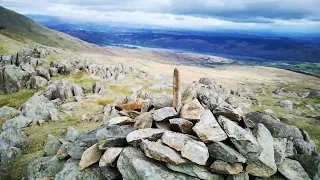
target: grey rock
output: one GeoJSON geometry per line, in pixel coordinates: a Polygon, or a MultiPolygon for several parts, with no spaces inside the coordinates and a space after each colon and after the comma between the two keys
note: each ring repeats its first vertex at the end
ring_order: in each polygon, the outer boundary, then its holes
{"type": "Polygon", "coordinates": [[[184,134],[169,131],[165,131],[162,136],[161,139],[163,143],[174,149],[178,151],[181,151],[188,140],[192,140],[193,139],[184,134]]]}
{"type": "Polygon", "coordinates": [[[275,164],[274,153],[274,147],[273,138],[271,134],[267,128],[262,124],[257,124],[253,132],[254,136],[256,137],[259,144],[261,145],[262,149],[261,153],[258,155],[257,159],[255,159],[248,163],[246,170],[248,173],[254,176],[266,178],[271,176],[275,174],[277,171],[277,165],[275,164]]]}
{"type": "Polygon", "coordinates": [[[100,83],[96,82],[94,82],[92,86],[92,92],[95,94],[99,94],[103,93],[104,89],[102,85],[100,83]]]}
{"type": "Polygon", "coordinates": [[[0,137],[0,150],[3,149],[8,149],[10,147],[21,147],[27,140],[26,134],[25,136],[20,129],[8,129],[8,130],[1,132],[0,137]]]}
{"type": "Polygon", "coordinates": [[[63,169],[63,166],[65,162],[64,160],[59,160],[55,157],[54,156],[52,157],[40,157],[35,160],[34,161],[29,163],[27,169],[27,178],[30,180],[34,180],[47,177],[55,177],[55,175],[63,169]]]}
{"type": "Polygon", "coordinates": [[[210,144],[207,146],[209,151],[210,156],[216,159],[231,163],[235,163],[237,162],[244,163],[246,162],[246,158],[241,154],[237,151],[235,150],[231,147],[221,142],[218,142],[210,144]]]}
{"type": "Polygon", "coordinates": [[[21,156],[21,150],[18,148],[14,147],[10,147],[7,149],[3,149],[1,150],[0,148],[0,166],[4,166],[11,163],[17,159],[21,156]]]}
{"type": "Polygon", "coordinates": [[[61,146],[61,144],[54,136],[50,135],[48,135],[48,140],[44,148],[45,156],[52,156],[56,155],[57,152],[61,146]]]}
{"type": "Polygon", "coordinates": [[[260,145],[254,136],[248,131],[239,126],[238,124],[222,116],[219,116],[218,121],[222,128],[223,128],[227,135],[238,150],[238,151],[248,159],[254,158],[254,157],[262,151],[262,149],[260,145]]]}
{"type": "Polygon", "coordinates": [[[48,70],[42,67],[37,67],[36,70],[37,75],[42,77],[49,81],[50,79],[50,74],[48,70]]]}
{"type": "Polygon", "coordinates": [[[96,137],[98,140],[100,149],[106,149],[109,147],[122,147],[127,146],[127,141],[126,139],[129,134],[135,130],[132,126],[128,125],[121,126],[115,125],[109,125],[107,126],[102,128],[98,130],[97,129],[96,137]]]}
{"type": "Polygon", "coordinates": [[[119,117],[121,115],[117,114],[119,113],[119,111],[115,109],[115,105],[110,104],[105,106],[103,111],[104,113],[103,117],[103,121],[104,123],[109,122],[107,121],[115,117],[119,117]]]}
{"type": "Polygon", "coordinates": [[[116,161],[123,149],[124,148],[118,147],[109,147],[104,153],[101,158],[99,162],[99,167],[108,167],[112,166],[112,167],[116,166],[116,161]]]}
{"type": "Polygon", "coordinates": [[[169,96],[164,94],[155,94],[157,95],[152,95],[151,98],[151,103],[154,107],[155,109],[159,109],[165,107],[171,107],[173,103],[173,101],[172,97],[169,96]]]}
{"type": "Polygon", "coordinates": [[[20,65],[20,68],[24,71],[25,71],[31,75],[35,75],[36,73],[35,69],[29,64],[28,63],[24,63],[20,65]]]}
{"type": "Polygon", "coordinates": [[[76,139],[79,135],[79,133],[76,129],[71,126],[68,126],[67,131],[65,136],[65,140],[67,141],[71,141],[71,142],[76,140],[76,139]]]}
{"type": "Polygon", "coordinates": [[[169,119],[177,116],[177,113],[173,107],[165,107],[154,111],[152,117],[153,115],[153,120],[158,121],[162,121],[167,120],[169,119]]]}
{"type": "Polygon", "coordinates": [[[222,180],[224,179],[223,176],[219,175],[220,174],[215,174],[209,171],[206,167],[198,165],[193,164],[179,165],[172,165],[168,163],[166,164],[168,168],[174,171],[186,174],[193,177],[205,180],[222,180]]]}
{"type": "Polygon", "coordinates": [[[157,161],[148,158],[144,156],[144,155],[141,151],[136,148],[130,147],[126,147],[122,152],[117,162],[117,167],[119,171],[120,171],[123,177],[123,179],[129,180],[146,179],[150,180],[169,179],[178,179],[183,180],[194,179],[194,177],[192,177],[179,173],[168,170],[165,166],[157,161]]]}
{"type": "Polygon", "coordinates": [[[135,122],[134,127],[137,129],[151,128],[153,120],[152,116],[152,112],[147,112],[143,113],[135,118],[135,122]]]}
{"type": "Polygon", "coordinates": [[[274,138],[301,139],[303,139],[302,133],[301,132],[297,127],[284,124],[274,117],[268,114],[256,112],[252,112],[245,115],[245,118],[250,120],[251,121],[255,124],[261,123],[265,125],[265,126],[271,133],[274,138]]]}
{"type": "Polygon", "coordinates": [[[35,122],[41,121],[50,120],[54,121],[59,120],[58,115],[57,109],[56,109],[54,104],[47,99],[40,91],[39,93],[35,93],[31,98],[22,105],[22,112],[25,116],[30,118],[35,122]]]}
{"type": "Polygon", "coordinates": [[[316,180],[316,179],[320,179],[320,157],[318,156],[300,155],[298,154],[293,156],[293,159],[297,160],[308,174],[310,178],[316,180]]]}
{"type": "Polygon", "coordinates": [[[282,163],[287,156],[286,152],[287,140],[286,138],[274,138],[274,153],[275,163],[278,165],[282,163]]]}
{"type": "Polygon", "coordinates": [[[210,110],[205,110],[201,116],[200,121],[192,128],[196,133],[201,140],[206,143],[213,142],[218,142],[227,139],[227,135],[226,134],[220,126],[219,124],[213,115],[210,110]]]}
{"type": "Polygon", "coordinates": [[[10,117],[19,115],[20,114],[22,113],[18,110],[14,108],[6,106],[4,106],[0,108],[0,117],[3,116],[10,116],[10,117]]]}
{"type": "Polygon", "coordinates": [[[130,132],[127,136],[126,139],[128,143],[134,145],[132,146],[137,146],[141,143],[142,139],[156,140],[161,138],[162,134],[166,131],[162,129],[157,129],[147,128],[145,129],[141,129],[130,132]]]}
{"type": "Polygon", "coordinates": [[[74,142],[69,143],[67,146],[67,153],[74,159],[78,159],[80,160],[84,151],[98,142],[98,141],[96,137],[97,130],[96,130],[85,133],[81,133],[74,142]]]}
{"type": "Polygon", "coordinates": [[[311,155],[314,150],[315,152],[315,147],[310,143],[305,141],[302,139],[294,139],[293,141],[294,147],[297,151],[298,154],[302,154],[311,155]]]}
{"type": "Polygon", "coordinates": [[[24,87],[26,87],[26,83],[29,79],[31,75],[28,72],[24,71],[18,67],[17,67],[13,65],[9,65],[5,66],[5,67],[2,75],[4,80],[3,86],[4,84],[4,92],[8,93],[15,92],[24,87]]]}
{"type": "Polygon", "coordinates": [[[241,112],[233,108],[232,106],[225,102],[221,102],[223,103],[220,103],[217,107],[212,110],[213,114],[217,116],[221,115],[232,120],[236,121],[240,121],[242,119],[242,115],[243,116],[241,112]]]}
{"type": "Polygon", "coordinates": [[[247,172],[243,172],[235,175],[229,175],[226,180],[249,180],[249,176],[247,172]]]}
{"type": "Polygon", "coordinates": [[[272,114],[274,112],[270,109],[267,109],[262,112],[269,114],[272,114]]]}
{"type": "Polygon", "coordinates": [[[180,112],[180,117],[186,119],[191,120],[195,120],[199,121],[202,114],[203,114],[204,110],[203,106],[201,105],[199,101],[196,98],[191,101],[183,105],[180,112]]]}
{"type": "Polygon", "coordinates": [[[169,163],[174,165],[183,164],[187,163],[187,161],[180,156],[182,155],[179,154],[174,150],[169,147],[162,144],[161,140],[156,141],[158,142],[154,142],[147,140],[142,140],[141,144],[140,145],[141,148],[144,152],[147,157],[160,161],[169,163]]]}
{"type": "Polygon", "coordinates": [[[241,163],[229,163],[219,160],[215,160],[210,167],[211,171],[222,174],[238,174],[242,172],[243,171],[243,167],[241,163]]]}
{"type": "Polygon", "coordinates": [[[200,165],[206,165],[209,155],[208,149],[204,143],[199,141],[192,140],[188,140],[184,145],[181,150],[181,154],[184,158],[188,159],[193,162],[200,165]]]}
{"type": "Polygon", "coordinates": [[[28,118],[22,115],[16,117],[12,119],[10,119],[5,121],[2,126],[2,130],[4,131],[11,128],[16,129],[18,129],[23,128],[28,126],[32,123],[32,119],[30,118],[28,118]]]}
{"type": "Polygon", "coordinates": [[[318,90],[313,90],[311,91],[310,91],[309,95],[306,97],[311,98],[319,98],[320,96],[320,91],[318,90]]]}
{"type": "Polygon", "coordinates": [[[134,119],[130,118],[131,117],[122,116],[120,117],[115,117],[109,120],[108,125],[120,125],[131,124],[129,123],[133,124],[135,122],[134,119]]]}
{"type": "Polygon", "coordinates": [[[181,132],[187,134],[191,134],[192,132],[193,123],[185,119],[181,118],[174,118],[169,120],[171,127],[172,130],[181,132]]]}
{"type": "Polygon", "coordinates": [[[293,109],[293,103],[291,101],[287,100],[282,100],[276,103],[281,107],[291,110],[293,109]]]}
{"type": "Polygon", "coordinates": [[[98,144],[94,144],[89,148],[84,151],[82,155],[81,159],[79,163],[79,170],[84,170],[86,168],[99,161],[103,153],[103,151],[99,149],[98,144]]]}
{"type": "Polygon", "coordinates": [[[48,81],[44,78],[39,76],[32,76],[29,81],[30,85],[30,88],[33,89],[38,89],[43,87],[47,85],[48,81]]]}
{"type": "Polygon", "coordinates": [[[213,86],[217,83],[215,81],[211,81],[209,78],[203,77],[205,78],[201,78],[199,81],[199,83],[209,86],[213,86]]]}
{"type": "Polygon", "coordinates": [[[50,77],[54,77],[58,75],[58,69],[54,67],[50,67],[49,70],[50,77]]]}
{"type": "Polygon", "coordinates": [[[301,165],[298,161],[293,160],[286,158],[283,163],[278,166],[278,171],[288,179],[291,180],[311,180],[310,178],[301,165]]]}

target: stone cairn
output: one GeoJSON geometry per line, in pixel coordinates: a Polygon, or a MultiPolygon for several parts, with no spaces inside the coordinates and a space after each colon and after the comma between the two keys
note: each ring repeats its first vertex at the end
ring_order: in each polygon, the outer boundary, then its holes
{"type": "Polygon", "coordinates": [[[202,78],[199,82],[191,84],[180,97],[179,73],[176,68],[174,72],[173,97],[163,95],[154,96],[146,100],[138,100],[132,103],[106,106],[104,124],[89,132],[80,133],[70,126],[63,140],[59,140],[50,135],[44,150],[46,154],[28,165],[28,179],[52,178],[57,180],[76,179],[118,179],[133,180],[146,179],[165,180],[174,179],[237,180],[262,179],[260,178],[299,180],[319,179],[320,157],[316,150],[315,145],[306,132],[295,127],[283,124],[277,118],[264,113],[254,112],[244,115],[216,95],[217,86],[207,78],[202,78]]]}

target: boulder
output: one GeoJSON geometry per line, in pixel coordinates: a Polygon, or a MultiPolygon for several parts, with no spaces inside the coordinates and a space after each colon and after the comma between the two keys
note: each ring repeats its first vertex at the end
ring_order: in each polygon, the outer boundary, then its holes
{"type": "Polygon", "coordinates": [[[237,151],[235,150],[231,147],[221,142],[218,142],[210,144],[207,146],[209,151],[210,156],[216,159],[221,160],[225,162],[232,163],[244,163],[246,162],[246,158],[241,154],[237,151]]]}
{"type": "Polygon", "coordinates": [[[54,77],[58,75],[58,69],[54,67],[50,67],[49,70],[50,77],[54,77]]]}
{"type": "Polygon", "coordinates": [[[160,161],[169,163],[174,165],[183,164],[187,163],[187,161],[180,156],[182,155],[179,154],[174,150],[167,146],[163,145],[163,144],[160,139],[156,142],[154,142],[147,140],[142,140],[142,141],[140,145],[141,148],[144,152],[147,157],[160,161]]]}
{"type": "Polygon", "coordinates": [[[10,147],[6,149],[0,149],[0,166],[4,166],[13,162],[21,156],[21,150],[18,148],[14,147],[10,147]]]}
{"type": "Polygon", "coordinates": [[[68,143],[67,148],[67,153],[74,159],[81,159],[84,152],[86,150],[98,142],[97,138],[96,137],[97,130],[94,130],[86,133],[82,133],[78,136],[74,142],[68,143]]]}
{"type": "Polygon", "coordinates": [[[79,170],[83,170],[93,164],[99,161],[103,153],[103,151],[99,149],[98,144],[95,144],[83,152],[81,159],[79,163],[79,170]]]}
{"type": "Polygon", "coordinates": [[[212,112],[213,112],[213,114],[217,116],[221,115],[234,121],[238,121],[242,120],[243,115],[242,115],[241,111],[235,109],[230,105],[227,103],[223,101],[223,102],[219,104],[216,108],[214,108],[212,112]]]}
{"type": "Polygon", "coordinates": [[[319,156],[315,156],[303,155],[297,154],[293,156],[293,159],[297,160],[308,174],[310,178],[316,180],[316,179],[320,179],[320,158],[319,156]]]}
{"type": "Polygon", "coordinates": [[[242,172],[243,171],[243,167],[241,163],[229,163],[219,160],[215,160],[210,167],[211,171],[222,174],[238,174],[242,172]]]}
{"type": "Polygon", "coordinates": [[[48,140],[44,148],[45,156],[52,156],[56,155],[57,151],[60,149],[61,145],[61,144],[54,136],[50,135],[48,135],[48,140]]]}
{"type": "Polygon", "coordinates": [[[96,131],[96,137],[98,140],[100,149],[106,149],[109,147],[123,147],[128,145],[127,141],[126,139],[129,134],[135,130],[132,126],[128,125],[121,126],[115,125],[109,125],[107,126],[102,128],[96,131]]]}
{"type": "Polygon", "coordinates": [[[205,110],[201,116],[200,121],[192,128],[196,133],[201,140],[206,143],[213,142],[218,142],[227,139],[227,135],[226,134],[220,126],[219,124],[213,115],[210,110],[205,110]]]}
{"type": "Polygon", "coordinates": [[[13,117],[21,114],[22,113],[18,110],[14,108],[6,106],[4,106],[0,108],[0,117],[4,116],[9,117],[13,117]]]}
{"type": "Polygon", "coordinates": [[[169,120],[171,127],[172,130],[180,132],[187,134],[191,134],[192,132],[193,123],[185,119],[181,118],[174,118],[169,120]]]}
{"type": "Polygon", "coordinates": [[[152,95],[151,98],[151,103],[154,107],[155,109],[159,109],[165,107],[171,107],[173,103],[173,101],[172,97],[169,96],[164,94],[155,94],[157,95],[152,95]]]}
{"type": "Polygon", "coordinates": [[[271,133],[274,138],[301,139],[303,139],[302,133],[301,132],[297,127],[289,125],[284,124],[274,117],[270,115],[265,113],[256,112],[252,112],[245,115],[245,118],[249,120],[255,124],[262,123],[271,133]]]}
{"type": "Polygon", "coordinates": [[[184,145],[181,150],[181,154],[184,158],[188,159],[193,162],[200,165],[206,165],[209,155],[208,149],[204,143],[199,141],[192,140],[188,140],[184,145]]]}
{"type": "Polygon", "coordinates": [[[203,114],[204,110],[203,106],[201,105],[199,101],[196,98],[191,101],[185,104],[181,109],[180,113],[180,117],[189,120],[194,120],[199,121],[202,114],[203,114]]]}
{"type": "Polygon", "coordinates": [[[273,137],[272,137],[270,132],[269,131],[264,125],[259,123],[255,128],[253,132],[254,136],[256,137],[259,144],[261,145],[262,149],[261,153],[259,154],[257,158],[249,162],[246,168],[246,171],[250,174],[254,176],[260,177],[267,178],[273,175],[277,172],[277,165],[275,164],[274,153],[274,148],[273,137]]]}
{"type": "Polygon", "coordinates": [[[2,75],[4,80],[3,86],[4,85],[5,92],[8,93],[16,92],[20,89],[24,87],[26,87],[26,83],[29,79],[31,75],[28,72],[24,71],[18,67],[17,67],[13,65],[9,65],[5,66],[5,67],[2,75]]]}
{"type": "Polygon", "coordinates": [[[129,117],[123,116],[119,117],[116,117],[109,120],[108,125],[121,125],[128,124],[132,124],[136,121],[135,120],[129,117]]]}
{"type": "Polygon", "coordinates": [[[28,83],[30,84],[30,88],[33,89],[38,89],[43,87],[47,85],[48,81],[44,78],[39,76],[32,76],[29,81],[28,83]]]}
{"type": "Polygon", "coordinates": [[[44,78],[48,81],[50,80],[50,74],[48,70],[43,67],[37,67],[36,70],[37,75],[44,78]]]}
{"type": "Polygon", "coordinates": [[[177,116],[177,113],[173,107],[165,107],[154,111],[152,117],[153,115],[153,120],[158,121],[162,121],[167,120],[169,119],[177,116]]]}
{"type": "Polygon", "coordinates": [[[134,121],[135,121],[134,127],[137,129],[141,129],[150,128],[152,127],[153,118],[152,117],[152,112],[146,112],[136,117],[134,121]]]}
{"type": "Polygon", "coordinates": [[[18,129],[23,128],[28,126],[32,123],[32,119],[30,118],[28,118],[22,115],[16,117],[12,119],[10,119],[5,121],[2,126],[2,130],[4,131],[11,128],[18,129]]]}
{"type": "Polygon", "coordinates": [[[206,167],[198,165],[193,164],[177,165],[173,165],[168,163],[166,164],[168,168],[174,171],[186,174],[193,177],[205,180],[222,180],[224,179],[223,176],[219,175],[220,174],[215,174],[209,171],[206,167]]]}
{"type": "Polygon", "coordinates": [[[239,126],[238,124],[222,116],[219,116],[218,121],[222,128],[223,128],[227,135],[238,150],[238,151],[248,159],[254,158],[257,155],[262,151],[262,149],[260,145],[254,136],[248,131],[239,126]]]}
{"type": "Polygon", "coordinates": [[[101,158],[99,162],[99,167],[110,167],[110,166],[114,167],[116,165],[116,161],[123,149],[124,148],[118,147],[109,147],[104,153],[101,158]]]}
{"type": "Polygon", "coordinates": [[[199,83],[206,85],[210,87],[214,86],[216,83],[215,81],[211,81],[209,78],[203,77],[205,78],[201,78],[199,81],[199,83]]]}
{"type": "Polygon", "coordinates": [[[288,179],[291,180],[311,180],[311,179],[305,171],[299,162],[297,161],[286,158],[283,162],[283,163],[278,166],[278,171],[288,179]]]}
{"type": "Polygon", "coordinates": [[[29,163],[27,169],[27,176],[29,180],[34,180],[47,177],[55,177],[55,175],[63,169],[63,166],[65,162],[64,160],[59,160],[55,157],[54,156],[52,157],[40,157],[35,160],[34,161],[29,163]]]}
{"type": "Polygon", "coordinates": [[[30,118],[35,122],[49,120],[54,121],[59,120],[58,115],[57,109],[56,109],[54,104],[47,99],[40,91],[39,93],[35,93],[31,98],[22,105],[22,112],[25,116],[30,118]]]}
{"type": "Polygon", "coordinates": [[[311,155],[315,150],[315,146],[312,144],[302,139],[294,139],[293,142],[294,147],[298,154],[300,154],[311,155]]]}
{"type": "Polygon", "coordinates": [[[195,178],[177,172],[171,171],[165,167],[162,163],[159,162],[146,157],[139,149],[132,147],[127,147],[121,153],[117,162],[117,166],[118,170],[122,173],[123,179],[129,180],[146,179],[173,179],[190,180],[195,178]]]}
{"type": "Polygon", "coordinates": [[[162,135],[165,131],[166,130],[161,129],[157,129],[147,128],[145,129],[141,129],[131,132],[127,135],[126,139],[128,143],[134,145],[132,146],[137,146],[141,144],[142,139],[156,140],[160,139],[162,135]]]}
{"type": "Polygon", "coordinates": [[[273,139],[274,149],[274,153],[275,163],[278,165],[282,163],[283,161],[287,156],[286,152],[287,140],[286,138],[275,138],[273,139]]]}
{"type": "Polygon", "coordinates": [[[0,137],[0,150],[3,149],[7,149],[11,147],[21,147],[27,140],[27,136],[23,134],[21,130],[19,129],[8,129],[5,131],[1,132],[0,137]]]}
{"type": "Polygon", "coordinates": [[[71,142],[76,140],[76,139],[79,135],[79,133],[76,129],[71,126],[68,126],[66,134],[64,139],[67,141],[71,141],[71,142]]]}
{"type": "Polygon", "coordinates": [[[20,65],[20,68],[24,71],[25,71],[31,75],[32,77],[32,75],[36,75],[36,71],[31,65],[27,63],[24,63],[20,65]]]}
{"type": "Polygon", "coordinates": [[[293,103],[291,101],[287,100],[282,100],[276,103],[281,107],[291,110],[293,109],[293,103]]]}

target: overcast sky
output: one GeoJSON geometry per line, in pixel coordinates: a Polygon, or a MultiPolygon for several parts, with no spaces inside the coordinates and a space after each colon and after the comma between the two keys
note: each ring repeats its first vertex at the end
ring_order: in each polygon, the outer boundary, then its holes
{"type": "Polygon", "coordinates": [[[120,23],[124,24],[174,28],[205,29],[249,29],[297,32],[319,32],[320,26],[320,0],[95,0],[94,2],[86,0],[45,0],[41,1],[33,0],[0,0],[0,5],[23,14],[32,14],[56,16],[75,23],[88,23],[105,24],[120,23]]]}

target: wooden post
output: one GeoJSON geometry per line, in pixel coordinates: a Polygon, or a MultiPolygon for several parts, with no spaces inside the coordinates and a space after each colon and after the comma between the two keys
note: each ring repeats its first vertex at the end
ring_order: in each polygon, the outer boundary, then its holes
{"type": "Polygon", "coordinates": [[[173,106],[177,112],[179,112],[182,106],[181,100],[180,83],[180,81],[179,72],[176,67],[174,70],[173,77],[173,106]]]}

